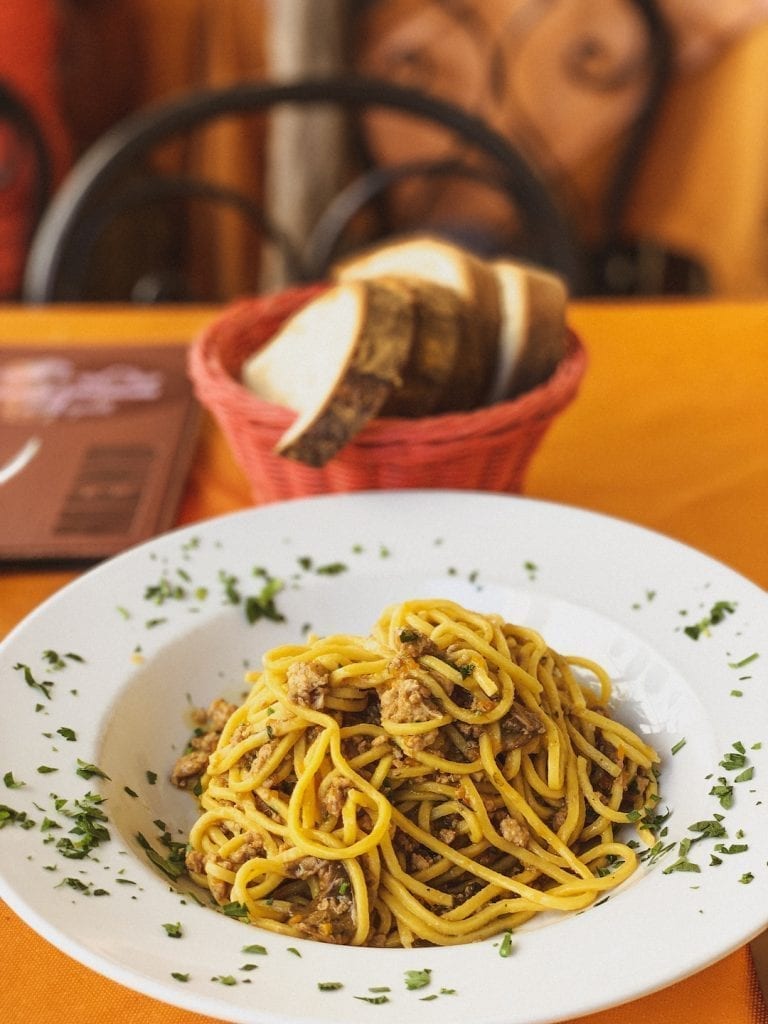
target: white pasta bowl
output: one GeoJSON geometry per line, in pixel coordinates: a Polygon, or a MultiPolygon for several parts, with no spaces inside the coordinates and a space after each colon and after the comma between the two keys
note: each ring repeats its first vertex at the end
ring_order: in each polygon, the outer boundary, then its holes
{"type": "Polygon", "coordinates": [[[760,802],[768,769],[768,708],[763,694],[768,597],[746,579],[696,551],[649,531],[593,513],[523,498],[470,492],[402,491],[319,497],[253,509],[170,533],[99,566],[40,607],[0,645],[0,675],[8,695],[0,735],[8,775],[4,826],[0,831],[0,896],[57,947],[105,975],[152,997],[227,1021],[358,1024],[374,1003],[377,1022],[474,1020],[478,1024],[541,1024],[608,1008],[673,983],[724,957],[767,926],[768,909],[753,895],[768,871],[768,822],[760,802]],[[244,675],[272,645],[301,639],[308,624],[315,633],[368,633],[386,604],[418,596],[444,598],[536,628],[557,651],[591,657],[605,666],[615,683],[615,714],[660,750],[662,804],[669,809],[666,856],[646,863],[608,899],[578,914],[539,916],[502,944],[502,935],[474,944],[404,950],[344,947],[269,933],[213,909],[205,893],[175,871],[178,850],[197,814],[196,801],[169,783],[170,768],[191,734],[190,710],[222,695],[237,702],[245,691],[244,675]],[[264,572],[284,582],[277,599],[283,621],[247,621],[245,599],[261,587],[264,572]],[[93,834],[82,858],[64,855],[82,841],[76,800],[93,834]],[[726,835],[704,838],[688,826],[719,816],[726,835]],[[672,870],[684,839],[696,839],[685,858],[700,870],[672,870]],[[636,941],[639,923],[653,931],[653,942],[636,941]],[[723,784],[732,790],[731,806],[722,804],[723,784]],[[559,985],[551,985],[552,960],[557,961],[559,985]],[[428,983],[414,989],[412,971],[428,983]]]}

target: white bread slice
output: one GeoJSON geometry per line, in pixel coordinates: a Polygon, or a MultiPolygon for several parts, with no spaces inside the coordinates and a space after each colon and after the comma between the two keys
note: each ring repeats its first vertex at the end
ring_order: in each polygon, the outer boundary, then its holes
{"type": "Polygon", "coordinates": [[[401,385],[393,390],[381,411],[381,415],[415,418],[458,407],[453,403],[466,400],[466,390],[460,387],[463,363],[460,358],[465,332],[466,305],[456,291],[433,283],[411,278],[389,275],[372,280],[385,281],[389,286],[403,289],[411,298],[414,314],[414,336],[409,359],[404,371],[401,385]]]}
{"type": "Polygon", "coordinates": [[[395,275],[428,284],[435,284],[454,291],[461,300],[464,364],[462,375],[462,389],[455,391],[454,408],[471,408],[481,403],[493,380],[500,327],[500,298],[497,277],[488,263],[457,245],[429,234],[419,234],[369,248],[340,261],[331,268],[331,276],[337,280],[371,279],[385,275],[395,275]]]}
{"type": "Polygon", "coordinates": [[[244,384],[261,398],[295,410],[298,416],[278,442],[276,452],[318,468],[335,455],[367,421],[378,413],[395,387],[399,386],[410,354],[414,329],[414,315],[409,291],[378,281],[349,281],[331,287],[287,320],[265,346],[246,361],[241,372],[244,384]]]}
{"type": "Polygon", "coordinates": [[[497,364],[493,383],[486,399],[488,405],[511,398],[540,384],[550,376],[565,353],[567,289],[562,279],[555,274],[539,268],[509,260],[494,260],[490,265],[498,282],[501,305],[501,322],[497,364]]]}

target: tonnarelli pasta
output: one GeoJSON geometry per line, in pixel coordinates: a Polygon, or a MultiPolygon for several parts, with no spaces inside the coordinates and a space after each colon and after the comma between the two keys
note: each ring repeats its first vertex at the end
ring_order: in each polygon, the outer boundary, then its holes
{"type": "Polygon", "coordinates": [[[612,687],[604,669],[586,658],[559,655],[534,631],[444,600],[410,600],[385,610],[369,637],[334,635],[269,650],[261,671],[250,674],[248,699],[227,719],[200,783],[200,816],[191,830],[187,864],[193,878],[209,888],[216,900],[258,925],[282,934],[356,945],[405,946],[470,942],[516,927],[541,911],[580,911],[625,880],[637,866],[633,845],[616,838],[616,827],[637,820],[657,802],[656,752],[606,711],[612,687]]]}

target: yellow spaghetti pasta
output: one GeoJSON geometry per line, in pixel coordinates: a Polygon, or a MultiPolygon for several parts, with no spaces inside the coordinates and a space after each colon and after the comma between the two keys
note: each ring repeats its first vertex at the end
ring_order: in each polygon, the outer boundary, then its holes
{"type": "Polygon", "coordinates": [[[384,610],[368,638],[336,635],[267,651],[260,671],[249,674],[250,693],[225,724],[199,781],[200,816],[190,832],[187,865],[193,878],[256,925],[287,935],[355,945],[395,946],[470,942],[513,927],[539,913],[582,910],[628,877],[638,864],[634,844],[621,840],[615,830],[636,821],[644,838],[643,818],[657,800],[657,752],[608,712],[612,683],[603,668],[586,658],[558,654],[536,632],[440,599],[407,601],[384,610]]]}

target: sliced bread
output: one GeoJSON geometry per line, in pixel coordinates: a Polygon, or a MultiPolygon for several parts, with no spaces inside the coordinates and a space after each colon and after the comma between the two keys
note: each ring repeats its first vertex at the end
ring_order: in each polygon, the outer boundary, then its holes
{"type": "Polygon", "coordinates": [[[394,389],[401,384],[414,339],[414,311],[410,291],[378,281],[347,281],[334,285],[287,320],[264,348],[246,360],[241,373],[244,384],[263,399],[295,410],[298,416],[278,442],[276,452],[316,467],[323,466],[373,417],[379,413],[394,389]]]}
{"type": "MultiPolygon", "coordinates": [[[[454,244],[438,237],[424,234],[411,236],[367,249],[338,262],[330,272],[335,280],[363,280],[394,275],[427,285],[436,285],[454,292],[460,300],[457,310],[463,336],[462,351],[461,387],[452,390],[452,399],[446,403],[445,408],[466,409],[481,404],[492,383],[500,328],[500,297],[497,277],[489,263],[454,244]]],[[[443,301],[435,297],[431,304],[443,301]]]]}
{"type": "MultiPolygon", "coordinates": [[[[464,344],[468,311],[466,304],[454,289],[418,279],[388,275],[375,280],[385,280],[390,286],[405,289],[411,297],[414,314],[414,336],[409,359],[403,373],[402,383],[392,391],[381,411],[381,415],[413,418],[436,414],[443,411],[470,408],[477,397],[464,383],[467,372],[464,344]]],[[[480,377],[480,367],[471,376],[480,377]]]]}
{"type": "Polygon", "coordinates": [[[540,384],[550,376],[565,353],[567,288],[560,277],[542,269],[510,260],[496,260],[489,264],[498,282],[501,310],[501,323],[493,383],[486,397],[487,405],[509,399],[540,384]]]}

